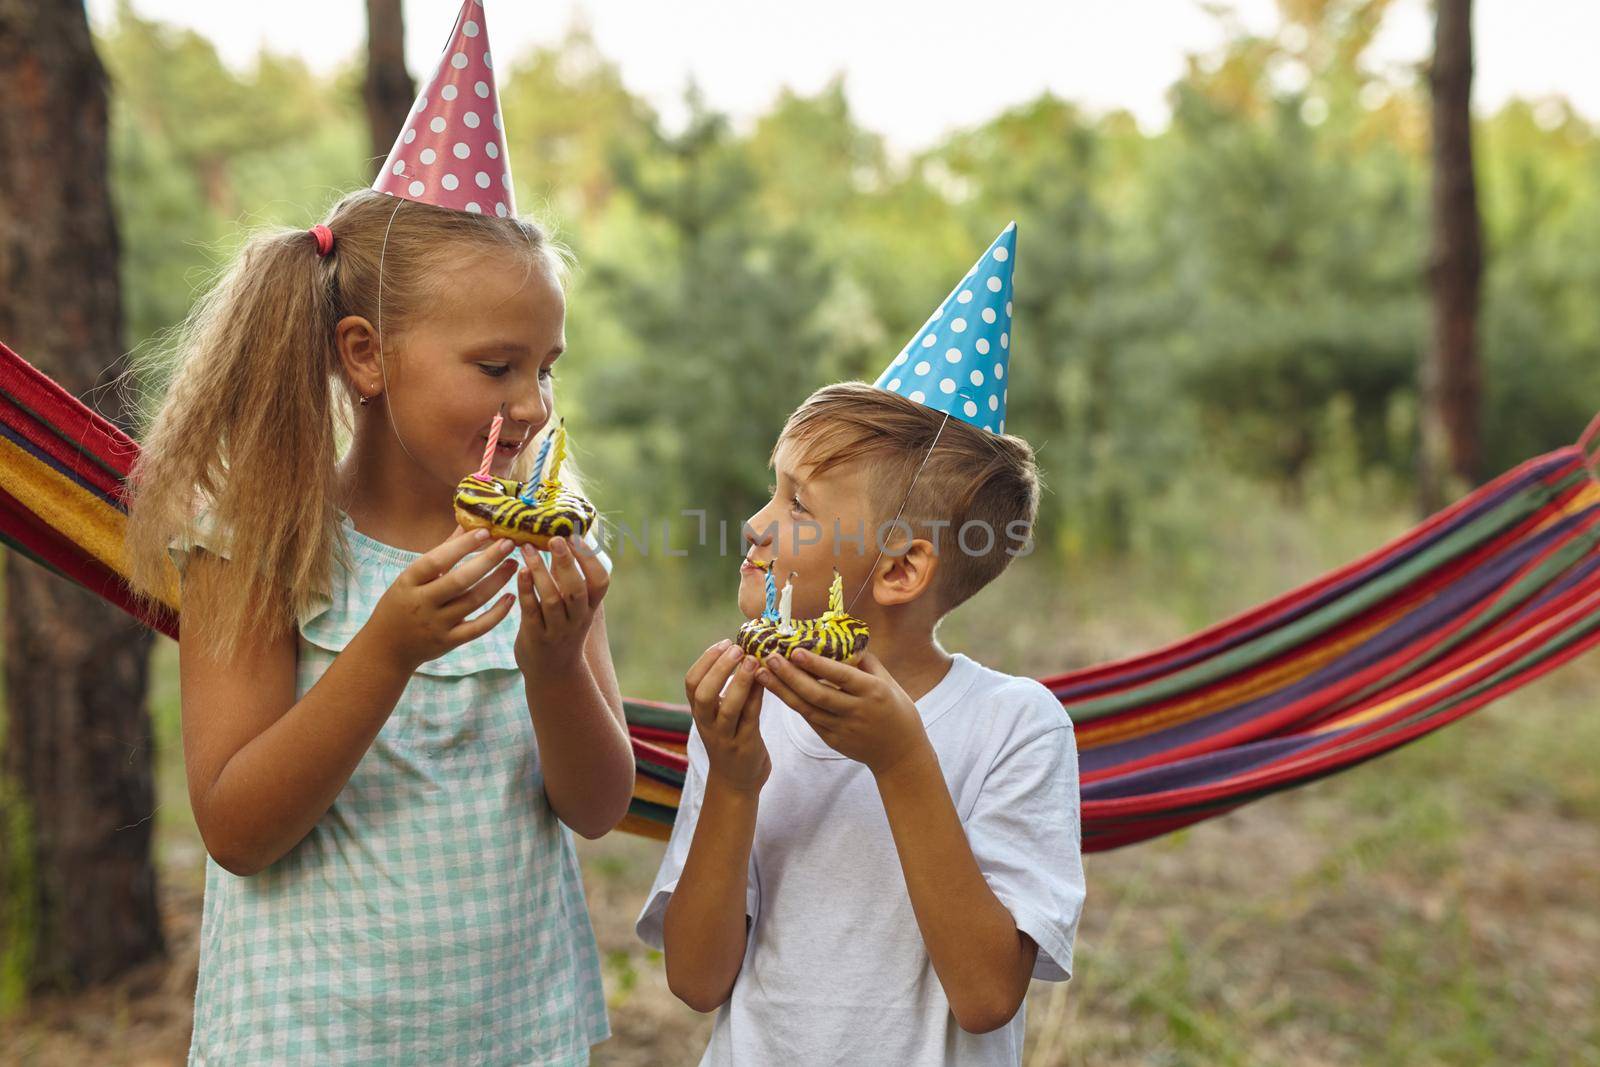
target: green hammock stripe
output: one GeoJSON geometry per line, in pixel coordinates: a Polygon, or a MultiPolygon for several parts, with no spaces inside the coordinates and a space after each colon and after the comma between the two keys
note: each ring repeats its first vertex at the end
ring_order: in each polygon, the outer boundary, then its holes
{"type": "Polygon", "coordinates": [[[1529,671],[1600,629],[1600,613],[1591,613],[1575,620],[1556,634],[1544,639],[1541,644],[1510,663],[1451,697],[1421,708],[1401,719],[1385,725],[1383,733],[1399,730],[1450,710],[1494,687],[1529,671]]]}
{"type": "Polygon", "coordinates": [[[681,789],[685,779],[685,774],[672,768],[641,758],[636,758],[636,767],[638,772],[659,782],[672,785],[681,789]]]}
{"type": "Polygon", "coordinates": [[[126,480],[125,475],[83,444],[64,433],[53,423],[42,414],[23,402],[10,391],[0,387],[0,397],[16,409],[26,414],[38,424],[51,432],[57,440],[71,448],[86,460],[102,470],[118,483],[123,484],[126,480]]]}
{"type": "MultiPolygon", "coordinates": [[[[1414,712],[1385,725],[1382,730],[1351,741],[1351,745],[1370,742],[1371,738],[1402,731],[1407,727],[1441,716],[1487,691],[1536,667],[1541,663],[1600,630],[1600,613],[1591,613],[1582,617],[1523,656],[1447,699],[1425,705],[1414,712]]],[[[1165,807],[1157,812],[1118,816],[1097,815],[1092,821],[1094,829],[1085,833],[1085,841],[1155,820],[1164,820],[1187,814],[1204,815],[1236,807],[1244,803],[1304,785],[1347,769],[1351,765],[1335,763],[1327,767],[1277,783],[1195,803],[1165,807]]],[[[1366,759],[1374,758],[1393,748],[1375,749],[1366,759]]],[[[1419,740],[1427,734],[1423,734],[1409,740],[1419,740]]]]}
{"type": "Polygon", "coordinates": [[[625,718],[629,725],[650,727],[675,731],[686,735],[693,720],[688,711],[642,704],[624,699],[625,718]]]}
{"type": "Polygon", "coordinates": [[[1337,712],[1356,705],[1402,679],[1414,675],[1543,592],[1558,579],[1560,575],[1589,555],[1600,540],[1600,530],[1591,527],[1572,538],[1513,584],[1497,592],[1492,606],[1458,632],[1429,650],[1416,652],[1416,656],[1382,678],[1329,707],[1330,711],[1337,712]]]}
{"type": "Polygon", "coordinates": [[[635,798],[630,802],[629,814],[671,827],[675,819],[676,812],[674,808],[635,798]]]}
{"type": "Polygon", "coordinates": [[[1540,483],[1518,491],[1501,504],[1458,529],[1388,573],[1361,586],[1339,600],[1231,650],[1131,689],[1070,705],[1069,710],[1074,722],[1082,722],[1150,705],[1200,688],[1296,648],[1419,581],[1421,577],[1457,558],[1549,504],[1561,492],[1588,478],[1580,469],[1551,484],[1540,483]]]}

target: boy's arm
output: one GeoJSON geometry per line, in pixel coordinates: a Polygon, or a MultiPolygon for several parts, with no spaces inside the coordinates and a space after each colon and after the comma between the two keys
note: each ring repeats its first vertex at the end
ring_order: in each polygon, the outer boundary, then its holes
{"type": "Polygon", "coordinates": [[[972,1034],[1000,1029],[1014,1017],[1026,995],[1039,947],[1018,929],[1013,916],[985,881],[955,809],[931,743],[874,776],[887,815],[909,895],[924,944],[959,1025],[972,1034]]]}
{"type": "Polygon", "coordinates": [[[728,1000],[744,958],[748,928],[746,908],[750,859],[757,819],[760,793],[772,767],[760,733],[761,688],[755,685],[755,663],[729,642],[724,640],[707,649],[686,674],[685,687],[695,725],[695,735],[706,750],[705,785],[689,849],[663,919],[662,938],[669,989],[696,1011],[711,1012],[728,1000]]]}
{"type": "Polygon", "coordinates": [[[745,954],[748,925],[746,910],[748,867],[758,811],[759,791],[729,786],[713,775],[708,780],[692,842],[677,886],[668,903],[663,929],[667,981],[672,993],[698,1012],[712,1012],[728,1000],[745,954]]]}

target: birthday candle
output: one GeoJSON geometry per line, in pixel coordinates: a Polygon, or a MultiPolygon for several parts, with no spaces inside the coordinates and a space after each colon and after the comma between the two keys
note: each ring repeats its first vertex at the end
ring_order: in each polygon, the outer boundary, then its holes
{"type": "Polygon", "coordinates": [[[792,580],[793,572],[786,580],[781,593],[779,604],[779,629],[787,632],[791,626],[792,580]]]}
{"type": "Polygon", "coordinates": [[[774,568],[770,567],[765,572],[765,607],[763,613],[763,618],[770,621],[774,621],[778,618],[776,604],[777,598],[777,591],[774,574],[774,568]]]}
{"type": "Polygon", "coordinates": [[[490,469],[498,443],[498,439],[503,420],[506,405],[502,404],[500,410],[494,416],[480,467],[476,473],[476,477],[486,481],[490,479],[490,469]]]}
{"type": "Polygon", "coordinates": [[[559,482],[559,471],[566,454],[566,435],[563,418],[559,423],[555,435],[553,448],[550,463],[550,472],[543,480],[551,482],[559,482]]]}
{"type": "Polygon", "coordinates": [[[554,434],[547,435],[536,458],[534,468],[518,493],[518,498],[526,504],[532,505],[537,501],[539,489],[543,483],[540,478],[540,474],[546,466],[554,441],[554,434]]]}
{"type": "Polygon", "coordinates": [[[844,612],[842,577],[835,567],[832,583],[830,587],[828,599],[828,613],[840,614],[844,612]]]}

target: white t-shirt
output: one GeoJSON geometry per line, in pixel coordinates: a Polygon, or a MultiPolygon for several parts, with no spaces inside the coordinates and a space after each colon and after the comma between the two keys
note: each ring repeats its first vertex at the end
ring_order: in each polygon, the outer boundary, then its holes
{"type": "MultiPolygon", "coordinates": [[[[773,767],[761,794],[745,904],[751,923],[743,962],[729,1001],[719,1009],[702,1065],[1015,1065],[1020,1063],[1025,1029],[1024,1011],[995,1032],[976,1036],[959,1028],[921,939],[884,809],[870,770],[830,749],[801,717],[768,692],[762,706],[761,730],[773,767]]],[[[1033,977],[1061,982],[1070,976],[1076,928],[1085,896],[1081,846],[1077,754],[1071,723],[1060,704],[1040,682],[995,672],[958,653],[945,677],[916,704],[985,881],[1040,949],[1033,977]]],[[[660,949],[666,907],[680,877],[700,812],[708,760],[698,733],[690,731],[688,776],[667,851],[635,929],[643,940],[660,949]]]]}

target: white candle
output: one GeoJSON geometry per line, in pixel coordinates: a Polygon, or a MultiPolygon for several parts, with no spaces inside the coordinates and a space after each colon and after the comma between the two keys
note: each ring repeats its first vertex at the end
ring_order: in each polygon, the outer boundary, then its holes
{"type": "Polygon", "coordinates": [[[779,629],[783,632],[791,631],[792,595],[792,575],[786,580],[781,592],[779,602],[779,629]]]}

